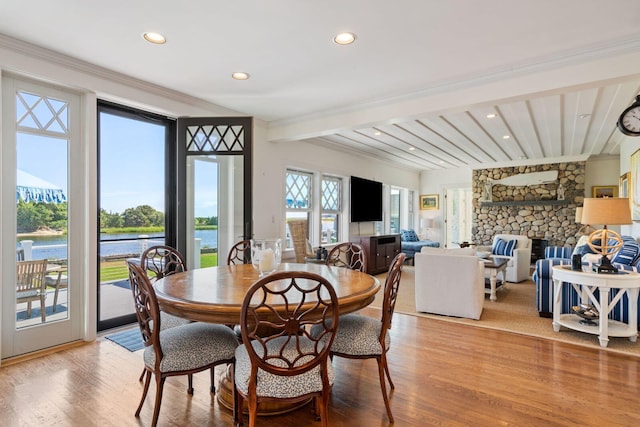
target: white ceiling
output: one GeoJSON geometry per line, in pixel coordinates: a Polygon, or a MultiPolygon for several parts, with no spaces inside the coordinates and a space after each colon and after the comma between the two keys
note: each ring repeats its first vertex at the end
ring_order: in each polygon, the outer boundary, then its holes
{"type": "Polygon", "coordinates": [[[107,69],[187,94],[267,122],[269,139],[276,141],[304,140],[389,161],[416,170],[523,163],[562,158],[584,159],[592,155],[617,155],[624,137],[615,127],[616,119],[640,91],[640,0],[393,0],[359,0],[314,2],[302,0],[187,1],[155,0],[89,2],[85,0],[7,0],[0,2],[0,35],[24,41],[107,69]],[[165,46],[150,45],[140,37],[144,31],[159,31],[168,38],[165,46]],[[331,40],[341,30],[357,34],[356,44],[340,47],[331,40]],[[252,76],[248,81],[235,81],[229,76],[236,71],[246,71],[252,76]]]}

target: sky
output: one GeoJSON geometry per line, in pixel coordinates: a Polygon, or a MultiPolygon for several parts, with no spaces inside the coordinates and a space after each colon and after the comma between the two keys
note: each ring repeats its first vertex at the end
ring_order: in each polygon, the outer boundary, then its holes
{"type": "MultiPolygon", "coordinates": [[[[100,207],[109,212],[123,213],[125,209],[147,204],[164,213],[164,126],[133,120],[103,113],[101,117],[100,154],[100,207]]],[[[62,188],[68,196],[67,167],[67,141],[50,137],[36,136],[18,132],[17,161],[18,168],[62,188]]],[[[217,216],[217,163],[199,161],[196,170],[195,187],[197,191],[194,210],[196,217],[206,217],[217,216]]]]}

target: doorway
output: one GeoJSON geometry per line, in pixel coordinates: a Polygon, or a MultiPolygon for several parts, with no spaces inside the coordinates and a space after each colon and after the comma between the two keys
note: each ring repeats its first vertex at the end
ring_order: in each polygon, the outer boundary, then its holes
{"type": "Polygon", "coordinates": [[[472,191],[470,187],[462,188],[445,188],[445,206],[444,210],[445,220],[445,245],[449,248],[458,246],[462,242],[472,242],[472,191]]]}
{"type": "Polygon", "coordinates": [[[128,279],[127,260],[138,259],[147,247],[159,244],[175,246],[174,228],[175,220],[173,207],[175,202],[171,195],[175,195],[174,163],[175,153],[175,120],[103,101],[98,102],[98,193],[99,220],[98,253],[98,331],[136,322],[132,296],[128,279]]]}
{"type": "Polygon", "coordinates": [[[71,186],[70,182],[81,182],[82,166],[76,161],[82,152],[80,96],[65,89],[3,75],[2,160],[2,213],[0,217],[2,241],[2,359],[81,339],[84,321],[82,309],[82,279],[85,268],[80,260],[82,253],[83,205],[80,201],[84,190],[82,184],[71,186]]]}

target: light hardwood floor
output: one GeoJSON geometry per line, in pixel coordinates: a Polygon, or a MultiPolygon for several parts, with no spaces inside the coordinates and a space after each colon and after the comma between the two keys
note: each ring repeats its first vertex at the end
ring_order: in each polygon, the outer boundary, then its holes
{"type": "MultiPolygon", "coordinates": [[[[390,370],[396,386],[391,403],[397,426],[555,426],[640,426],[640,358],[513,334],[406,315],[395,314],[393,321],[390,370]]],[[[133,416],[143,388],[137,380],[142,366],[141,352],[132,353],[103,338],[95,342],[32,360],[0,368],[0,426],[150,426],[155,389],[153,383],[139,420],[133,416]]],[[[331,426],[387,426],[388,422],[380,392],[375,360],[348,360],[335,358],[337,377],[331,396],[329,420],[331,426]]],[[[190,398],[186,393],[186,378],[167,379],[159,422],[160,426],[232,426],[231,413],[220,406],[208,390],[207,372],[194,375],[195,394],[190,398]]],[[[283,427],[316,426],[309,406],[288,414],[260,419],[258,425],[283,427]]],[[[375,309],[366,309],[364,313],[377,317],[381,314],[375,309]]]]}

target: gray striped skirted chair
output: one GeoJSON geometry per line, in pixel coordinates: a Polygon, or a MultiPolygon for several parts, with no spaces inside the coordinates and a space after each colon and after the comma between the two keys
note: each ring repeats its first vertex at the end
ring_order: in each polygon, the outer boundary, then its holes
{"type": "MultiPolygon", "coordinates": [[[[536,304],[540,317],[552,317],[553,311],[553,291],[552,268],[558,265],[571,265],[571,259],[574,252],[582,254],[589,253],[589,249],[579,244],[576,248],[548,246],[545,250],[545,258],[537,261],[532,278],[536,286],[536,304]]],[[[622,270],[631,271],[637,271],[640,264],[640,245],[632,236],[623,236],[623,247],[615,256],[612,261],[615,266],[622,270]]],[[[572,307],[581,303],[578,294],[571,286],[562,286],[562,313],[572,313],[572,307]]],[[[627,294],[622,299],[612,311],[610,317],[615,320],[628,322],[628,305],[627,294]]],[[[609,296],[611,301],[617,295],[618,289],[612,289],[609,296]]],[[[599,295],[596,289],[595,296],[599,295]]]]}

